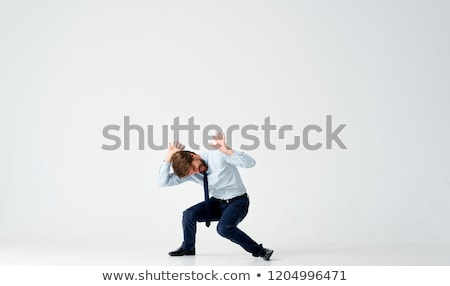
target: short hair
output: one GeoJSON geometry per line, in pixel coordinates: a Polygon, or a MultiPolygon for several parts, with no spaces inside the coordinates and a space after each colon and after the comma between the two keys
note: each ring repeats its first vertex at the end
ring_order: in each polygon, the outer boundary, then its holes
{"type": "Polygon", "coordinates": [[[190,151],[178,151],[172,155],[171,162],[174,172],[178,177],[182,178],[187,176],[190,174],[192,166],[191,166],[193,159],[192,155],[197,153],[195,153],[190,151]]]}

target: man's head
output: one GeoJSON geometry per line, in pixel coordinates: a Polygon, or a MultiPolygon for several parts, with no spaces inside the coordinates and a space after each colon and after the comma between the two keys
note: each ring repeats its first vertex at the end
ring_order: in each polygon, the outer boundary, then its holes
{"type": "Polygon", "coordinates": [[[208,168],[205,161],[197,154],[193,152],[189,151],[179,151],[172,155],[171,161],[173,169],[175,174],[181,178],[198,173],[206,172],[208,168]]]}

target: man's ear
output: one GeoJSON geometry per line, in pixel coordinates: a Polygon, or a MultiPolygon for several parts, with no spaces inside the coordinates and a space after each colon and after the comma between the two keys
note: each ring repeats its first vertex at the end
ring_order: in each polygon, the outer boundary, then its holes
{"type": "Polygon", "coordinates": [[[201,157],[197,154],[193,153],[191,153],[191,157],[194,159],[197,159],[201,157]]]}

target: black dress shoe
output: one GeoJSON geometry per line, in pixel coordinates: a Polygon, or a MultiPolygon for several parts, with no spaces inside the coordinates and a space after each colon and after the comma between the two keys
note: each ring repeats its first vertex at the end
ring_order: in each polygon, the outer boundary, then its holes
{"type": "Polygon", "coordinates": [[[269,261],[271,256],[272,256],[273,252],[274,251],[269,249],[263,248],[262,251],[261,251],[259,256],[263,258],[264,260],[269,261]]]}
{"type": "Polygon", "coordinates": [[[191,250],[185,250],[181,247],[177,249],[177,250],[169,252],[169,255],[172,256],[185,256],[195,255],[195,248],[191,250]]]}

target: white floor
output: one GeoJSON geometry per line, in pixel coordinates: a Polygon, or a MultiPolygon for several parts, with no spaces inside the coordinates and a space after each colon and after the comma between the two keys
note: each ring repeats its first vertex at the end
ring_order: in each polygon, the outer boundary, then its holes
{"type": "Polygon", "coordinates": [[[148,242],[129,242],[125,241],[107,242],[51,242],[47,241],[37,242],[0,241],[0,266],[7,266],[123,266],[127,265],[132,266],[242,266],[325,266],[333,265],[346,266],[450,266],[450,247],[424,246],[426,245],[382,245],[375,246],[314,245],[303,245],[297,242],[291,244],[277,245],[270,246],[274,251],[271,261],[265,261],[260,258],[253,257],[234,244],[224,240],[211,245],[197,245],[197,255],[188,257],[171,257],[167,255],[168,251],[173,250],[179,246],[166,243],[152,245],[148,242]]]}

